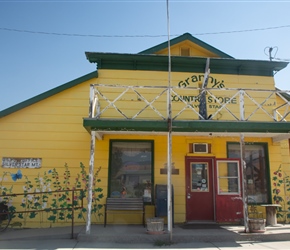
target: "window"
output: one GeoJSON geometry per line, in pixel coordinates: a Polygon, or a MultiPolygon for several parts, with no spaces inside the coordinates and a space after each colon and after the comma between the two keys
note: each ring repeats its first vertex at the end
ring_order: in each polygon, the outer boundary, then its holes
{"type": "Polygon", "coordinates": [[[191,169],[190,167],[191,175],[191,190],[192,192],[196,191],[200,192],[201,191],[207,192],[209,191],[208,176],[208,164],[206,163],[191,163],[191,169]]]}
{"type": "Polygon", "coordinates": [[[238,194],[240,193],[239,172],[239,162],[237,161],[223,160],[218,160],[217,163],[218,184],[218,193],[221,194],[238,194]]]}
{"type": "MultiPolygon", "coordinates": [[[[247,190],[249,203],[268,203],[269,198],[268,197],[269,192],[268,175],[268,171],[267,156],[266,152],[267,148],[266,144],[260,144],[246,144],[245,147],[246,174],[247,186],[247,190]]],[[[240,158],[240,144],[228,143],[228,158],[240,158]]]]}
{"type": "Polygon", "coordinates": [[[151,192],[153,183],[153,141],[118,141],[112,140],[110,143],[110,152],[109,175],[109,197],[115,197],[138,198],[143,197],[145,202],[151,202],[152,200],[151,192]]]}
{"type": "Polygon", "coordinates": [[[184,47],[180,49],[180,52],[181,56],[190,56],[190,48],[188,48],[184,47]]]}

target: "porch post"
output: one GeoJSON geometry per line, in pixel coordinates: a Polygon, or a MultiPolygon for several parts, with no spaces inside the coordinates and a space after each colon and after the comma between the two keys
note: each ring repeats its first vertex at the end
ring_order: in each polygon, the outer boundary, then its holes
{"type": "MultiPolygon", "coordinates": [[[[243,203],[244,211],[243,209],[245,232],[249,232],[248,217],[248,204],[247,185],[246,170],[245,151],[245,146],[244,135],[242,132],[240,135],[240,155],[242,167],[242,195],[243,203]]],[[[245,120],[244,114],[245,116],[244,109],[244,90],[240,90],[240,120],[243,121],[245,120]]]]}
{"type": "Polygon", "coordinates": [[[88,189],[88,198],[87,211],[86,230],[86,234],[90,234],[91,224],[91,219],[92,201],[92,189],[93,185],[94,169],[94,161],[95,143],[95,131],[91,131],[91,140],[90,157],[89,170],[88,189]]]}
{"type": "Polygon", "coordinates": [[[244,134],[241,134],[240,137],[240,149],[241,155],[242,173],[242,187],[243,193],[242,193],[244,212],[244,220],[245,232],[249,232],[248,217],[248,202],[247,187],[246,168],[245,153],[245,149],[244,134]]]}
{"type": "MultiPolygon", "coordinates": [[[[93,186],[94,168],[94,164],[95,144],[95,139],[96,133],[95,131],[91,131],[91,140],[90,153],[89,172],[88,186],[87,201],[87,210],[86,229],[86,234],[90,234],[91,224],[91,220],[92,200],[92,190],[93,186]]],[[[94,99],[94,87],[92,84],[90,87],[90,93],[89,112],[89,117],[92,118],[93,118],[94,114],[93,108],[94,109],[93,105],[94,99]]]]}
{"type": "Polygon", "coordinates": [[[206,89],[208,84],[208,80],[210,72],[209,66],[210,62],[210,58],[207,58],[206,62],[206,66],[205,71],[203,83],[201,89],[200,99],[199,110],[199,119],[202,120],[208,120],[207,108],[206,93],[206,89]]]}

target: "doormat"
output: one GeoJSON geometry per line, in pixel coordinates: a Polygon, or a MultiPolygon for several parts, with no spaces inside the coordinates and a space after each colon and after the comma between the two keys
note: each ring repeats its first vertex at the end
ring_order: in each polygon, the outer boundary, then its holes
{"type": "Polygon", "coordinates": [[[178,225],[183,229],[199,229],[197,230],[202,229],[224,229],[220,226],[222,225],[216,224],[198,224],[194,223],[192,224],[188,224],[178,225]]]}

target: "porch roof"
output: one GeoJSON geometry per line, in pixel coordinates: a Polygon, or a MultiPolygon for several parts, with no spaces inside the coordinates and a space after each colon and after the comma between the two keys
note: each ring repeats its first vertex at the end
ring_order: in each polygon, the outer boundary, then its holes
{"type": "MultiPolygon", "coordinates": [[[[189,133],[194,133],[199,134],[202,136],[215,136],[238,135],[242,132],[254,137],[265,137],[272,138],[274,142],[290,138],[290,122],[273,122],[229,121],[203,120],[194,120],[190,121],[174,120],[172,123],[172,130],[173,134],[179,135],[181,134],[186,135],[189,133]]],[[[131,134],[138,133],[156,133],[160,134],[168,131],[168,124],[166,120],[141,120],[107,119],[85,118],[83,120],[83,126],[89,131],[95,131],[99,133],[97,137],[101,138],[103,134],[110,133],[122,133],[131,134]]]]}

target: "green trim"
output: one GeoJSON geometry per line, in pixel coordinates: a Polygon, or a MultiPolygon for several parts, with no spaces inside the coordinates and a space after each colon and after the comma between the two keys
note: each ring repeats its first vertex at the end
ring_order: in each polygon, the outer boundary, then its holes
{"type": "MultiPolygon", "coordinates": [[[[270,165],[269,152],[269,148],[268,143],[264,142],[245,142],[245,145],[259,145],[263,146],[265,155],[266,178],[267,180],[267,194],[268,202],[266,202],[272,204],[272,191],[271,180],[270,165]]],[[[237,145],[240,143],[236,142],[232,142],[228,141],[226,144],[227,150],[227,157],[229,157],[229,145],[237,145]]],[[[265,204],[263,203],[254,203],[257,204],[265,204]]],[[[251,203],[249,201],[249,204],[255,204],[253,203],[251,203]]],[[[241,171],[243,171],[242,168],[241,171]]]]}
{"type": "MultiPolygon", "coordinates": [[[[172,132],[208,132],[239,133],[245,133],[249,132],[254,133],[290,133],[290,122],[260,122],[238,121],[219,121],[211,120],[203,121],[199,120],[185,121],[175,121],[175,119],[172,123],[172,132]]],[[[161,121],[157,120],[122,120],[104,119],[100,120],[92,118],[84,118],[83,122],[83,126],[89,131],[93,130],[98,131],[128,131],[159,132],[168,132],[168,125],[166,120],[161,121]]]]}
{"type": "MultiPolygon", "coordinates": [[[[109,53],[85,52],[87,59],[92,63],[97,63],[98,69],[131,70],[161,71],[168,71],[168,56],[162,55],[131,54],[109,53]]],[[[231,59],[211,58],[210,63],[210,70],[212,74],[221,74],[244,75],[267,76],[273,77],[273,71],[278,72],[287,66],[288,62],[267,61],[255,60],[243,60],[231,59]]],[[[201,57],[189,57],[171,56],[171,72],[187,72],[204,73],[207,58],[201,57]]]]}
{"type": "Polygon", "coordinates": [[[143,142],[150,143],[151,145],[151,189],[152,187],[151,196],[151,201],[150,203],[146,202],[145,204],[154,204],[155,197],[154,196],[154,156],[155,152],[154,145],[154,140],[139,140],[121,139],[110,139],[109,142],[109,152],[108,171],[108,176],[107,181],[108,179],[108,186],[107,184],[108,190],[107,197],[110,197],[111,189],[111,184],[110,186],[111,180],[111,167],[110,167],[112,163],[112,146],[114,142],[127,142],[134,143],[143,142]]]}
{"type": "Polygon", "coordinates": [[[68,89],[73,87],[85,81],[89,80],[93,78],[97,78],[98,77],[98,73],[99,72],[95,71],[71,81],[52,89],[27,100],[17,104],[4,110],[0,112],[0,118],[8,115],[24,108],[43,100],[61,92],[68,89]]]}
{"type": "Polygon", "coordinates": [[[112,172],[111,169],[111,167],[110,167],[112,164],[112,153],[111,155],[112,150],[112,146],[113,140],[109,140],[109,153],[108,168],[108,175],[107,182],[108,180],[107,187],[108,187],[107,192],[107,197],[110,197],[111,189],[111,184],[110,186],[112,172]]]}
{"type": "MultiPolygon", "coordinates": [[[[272,204],[272,183],[271,179],[270,164],[270,160],[269,147],[268,143],[264,143],[265,144],[264,146],[265,154],[266,167],[267,169],[266,176],[268,184],[268,200],[269,198],[268,203],[271,204],[272,204]]],[[[254,143],[255,144],[259,144],[259,143],[254,143]]],[[[263,143],[260,143],[260,144],[264,144],[263,143]]]]}
{"type": "MultiPolygon", "coordinates": [[[[182,35],[170,40],[170,45],[172,46],[184,41],[188,40],[209,51],[213,53],[222,58],[233,58],[233,57],[221,51],[202,41],[196,38],[190,34],[188,33],[186,33],[182,35]]],[[[154,54],[164,49],[168,48],[168,43],[167,41],[165,42],[160,44],[140,52],[137,54],[154,54]]]]}
{"type": "MultiPolygon", "coordinates": [[[[280,93],[286,100],[290,101],[290,95],[287,93],[289,92],[285,93],[280,93]]],[[[275,89],[278,91],[283,91],[277,88],[275,89]]]]}

